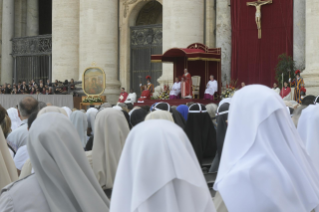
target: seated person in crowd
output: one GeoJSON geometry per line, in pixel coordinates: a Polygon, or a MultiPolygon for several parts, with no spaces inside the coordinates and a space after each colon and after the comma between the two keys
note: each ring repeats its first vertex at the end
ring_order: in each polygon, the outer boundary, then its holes
{"type": "Polygon", "coordinates": [[[278,94],[280,94],[280,88],[278,88],[278,86],[276,82],[275,82],[272,89],[278,94]]]}
{"type": "Polygon", "coordinates": [[[138,103],[144,103],[144,100],[146,100],[150,99],[152,95],[150,91],[148,90],[146,86],[142,86],[143,92],[142,90],[141,96],[138,100],[138,103]]]}
{"type": "Polygon", "coordinates": [[[6,88],[5,94],[6,93],[7,94],[11,94],[12,91],[11,84],[8,84],[6,88]]]}
{"type": "Polygon", "coordinates": [[[286,82],[284,82],[284,87],[283,87],[281,92],[280,93],[280,94],[284,101],[287,101],[291,100],[291,90],[289,86],[288,88],[288,83],[286,82]]]}
{"type": "Polygon", "coordinates": [[[126,100],[128,96],[128,94],[129,93],[125,92],[125,88],[123,87],[122,86],[121,91],[118,101],[120,103],[124,103],[126,100]]]}
{"type": "Polygon", "coordinates": [[[170,92],[170,99],[180,99],[181,89],[181,82],[179,82],[179,78],[177,76],[175,79],[175,83],[174,83],[170,92]]]}
{"type": "Polygon", "coordinates": [[[11,92],[11,94],[18,94],[17,88],[13,88],[11,92]]]}
{"type": "Polygon", "coordinates": [[[132,105],[136,102],[137,98],[137,96],[133,89],[131,89],[129,94],[125,102],[125,104],[132,104],[132,105]]]}
{"type": "Polygon", "coordinates": [[[204,97],[205,100],[209,100],[213,101],[214,99],[214,95],[218,90],[218,84],[216,80],[215,80],[213,75],[211,75],[210,78],[210,80],[207,84],[205,92],[204,97]]]}

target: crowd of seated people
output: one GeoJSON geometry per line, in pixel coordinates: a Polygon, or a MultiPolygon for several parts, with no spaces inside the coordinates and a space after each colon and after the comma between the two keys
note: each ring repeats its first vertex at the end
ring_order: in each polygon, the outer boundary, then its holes
{"type": "Polygon", "coordinates": [[[53,83],[49,80],[47,80],[44,84],[43,80],[39,80],[38,84],[33,78],[28,84],[27,84],[25,80],[16,84],[17,83],[10,84],[6,83],[2,85],[0,85],[0,94],[22,94],[41,95],[64,94],[68,94],[68,88],[69,86],[71,91],[75,89],[75,84],[74,79],[71,79],[70,82],[66,80],[63,82],[57,80],[53,83]]]}

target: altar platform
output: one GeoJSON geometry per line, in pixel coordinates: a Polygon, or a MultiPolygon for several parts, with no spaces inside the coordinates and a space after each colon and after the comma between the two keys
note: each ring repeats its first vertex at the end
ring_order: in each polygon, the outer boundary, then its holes
{"type": "Polygon", "coordinates": [[[172,106],[178,106],[182,104],[185,104],[190,102],[194,103],[198,103],[206,105],[212,103],[217,104],[220,102],[218,101],[214,101],[198,99],[179,99],[175,100],[145,100],[144,103],[135,103],[134,106],[143,106],[148,105],[146,106],[151,106],[155,103],[162,102],[166,102],[172,106]]]}

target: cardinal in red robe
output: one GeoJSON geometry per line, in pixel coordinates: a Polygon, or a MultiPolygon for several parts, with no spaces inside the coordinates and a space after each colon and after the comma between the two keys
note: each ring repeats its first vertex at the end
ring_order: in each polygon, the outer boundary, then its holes
{"type": "Polygon", "coordinates": [[[145,100],[149,100],[150,99],[152,94],[151,93],[147,88],[146,86],[142,88],[145,90],[143,90],[139,99],[138,98],[138,103],[144,103],[145,100]]]}
{"type": "Polygon", "coordinates": [[[288,88],[288,83],[286,82],[284,82],[284,86],[281,91],[280,94],[281,97],[285,100],[291,100],[291,94],[290,96],[291,90],[289,86],[288,88]]]}
{"type": "Polygon", "coordinates": [[[129,93],[125,92],[125,88],[121,88],[121,93],[118,100],[119,103],[124,103],[126,100],[128,96],[128,94],[129,93]]]}
{"type": "Polygon", "coordinates": [[[192,98],[192,79],[190,74],[189,74],[187,69],[185,69],[184,72],[184,74],[182,78],[183,80],[181,87],[181,94],[182,98],[192,98]]]}

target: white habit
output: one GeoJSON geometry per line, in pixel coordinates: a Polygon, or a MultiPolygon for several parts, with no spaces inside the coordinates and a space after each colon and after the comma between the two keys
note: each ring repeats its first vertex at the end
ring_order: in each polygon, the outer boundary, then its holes
{"type": "Polygon", "coordinates": [[[28,133],[27,119],[26,119],[24,120],[23,120],[20,126],[9,134],[7,138],[7,141],[12,148],[16,151],[22,146],[26,145],[27,143],[28,137],[29,131],[28,133]]]}
{"type": "Polygon", "coordinates": [[[246,86],[235,93],[230,106],[228,121],[228,127],[217,177],[214,185],[214,189],[219,191],[229,211],[244,212],[268,212],[272,211],[291,212],[311,211],[319,206],[319,175],[315,167],[307,153],[304,145],[294,125],[283,101],[281,97],[265,86],[257,85],[250,86],[246,86]]]}
{"type": "Polygon", "coordinates": [[[128,137],[124,147],[116,176],[112,197],[111,212],[214,212],[216,211],[204,177],[191,143],[182,128],[174,123],[164,120],[150,120],[139,124],[133,128],[128,137]]]}
{"type": "Polygon", "coordinates": [[[279,96],[280,94],[280,90],[277,86],[277,88],[272,88],[272,90],[276,92],[279,96]]]}
{"type": "Polygon", "coordinates": [[[171,92],[170,90],[170,95],[178,96],[181,92],[181,82],[175,82],[172,87],[171,92]]]}
{"type": "Polygon", "coordinates": [[[125,104],[130,104],[128,103],[134,104],[136,102],[137,96],[135,92],[133,93],[129,93],[129,94],[125,102],[125,104]]]}
{"type": "Polygon", "coordinates": [[[218,85],[216,80],[212,81],[210,80],[207,84],[205,92],[205,94],[208,94],[212,96],[218,91],[218,85]]]}

